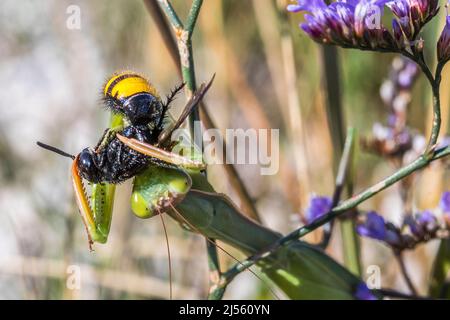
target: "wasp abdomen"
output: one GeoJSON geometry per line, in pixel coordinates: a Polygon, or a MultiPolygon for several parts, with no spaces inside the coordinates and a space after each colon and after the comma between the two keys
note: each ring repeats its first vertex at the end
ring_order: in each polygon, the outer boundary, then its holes
{"type": "Polygon", "coordinates": [[[129,71],[125,71],[113,75],[107,82],[104,87],[103,93],[106,104],[106,106],[110,108],[115,112],[124,114],[133,125],[148,125],[151,127],[157,127],[161,122],[163,116],[164,110],[160,97],[156,89],[150,83],[147,79],[137,73],[129,71]]]}

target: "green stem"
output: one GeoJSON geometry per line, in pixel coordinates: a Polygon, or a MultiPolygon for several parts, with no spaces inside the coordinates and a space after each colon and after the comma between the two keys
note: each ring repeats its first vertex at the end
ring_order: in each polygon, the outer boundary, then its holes
{"type": "MultiPolygon", "coordinates": [[[[180,33],[177,33],[178,43],[183,79],[186,84],[186,89],[188,97],[192,96],[197,87],[196,80],[192,46],[192,36],[195,26],[203,1],[204,0],[193,0],[188,16],[186,26],[180,33]]],[[[203,141],[201,135],[195,135],[195,122],[200,121],[200,117],[198,108],[195,108],[188,118],[191,136],[195,138],[194,143],[200,148],[202,148],[203,141]]]]}
{"type": "Polygon", "coordinates": [[[359,251],[360,248],[359,243],[359,239],[355,231],[355,227],[356,223],[353,219],[345,219],[340,222],[340,226],[342,239],[342,245],[344,249],[344,264],[350,271],[356,275],[360,276],[361,274],[360,252],[359,251]]]}
{"type": "Polygon", "coordinates": [[[171,4],[168,0],[157,0],[170,22],[175,30],[179,29],[183,29],[183,25],[181,21],[173,8],[171,4]]]}
{"type": "MultiPolygon", "coordinates": [[[[354,213],[357,214],[357,209],[355,208],[347,213],[351,215],[340,220],[340,225],[344,258],[344,263],[350,271],[359,276],[361,275],[361,268],[360,245],[358,235],[357,237],[355,226],[356,224],[354,219],[352,219],[354,213]]],[[[354,171],[355,165],[354,163],[356,143],[352,143],[349,147],[348,156],[349,160],[346,184],[348,196],[353,195],[354,171]]],[[[348,135],[353,135],[353,141],[357,141],[356,132],[349,129],[348,135]]],[[[350,143],[346,141],[346,145],[350,143]]]]}
{"type": "Polygon", "coordinates": [[[450,270],[450,239],[442,239],[435,259],[433,265],[429,288],[429,293],[433,298],[450,299],[450,292],[446,290],[445,282],[448,274],[450,270]]]}
{"type": "MultiPolygon", "coordinates": [[[[342,157],[342,151],[344,147],[345,134],[344,136],[345,121],[344,112],[341,99],[339,60],[337,48],[330,46],[324,46],[322,49],[325,76],[327,99],[327,115],[328,125],[333,143],[333,167],[335,176],[339,169],[338,167],[342,157]]],[[[348,219],[341,221],[340,226],[342,237],[342,248],[344,255],[344,265],[356,274],[360,274],[360,263],[358,238],[353,227],[354,223],[348,219]]],[[[346,187],[348,196],[352,195],[352,183],[351,179],[347,179],[347,185],[346,187]]],[[[329,225],[329,230],[325,235],[325,241],[331,238],[334,222],[329,225]]],[[[354,130],[347,133],[354,135],[354,130]]],[[[354,144],[351,141],[351,146],[354,144]]]]}
{"type": "Polygon", "coordinates": [[[432,129],[428,145],[426,150],[426,154],[431,154],[435,150],[440,131],[442,119],[441,121],[440,95],[440,91],[441,75],[444,64],[439,62],[437,66],[434,79],[434,83],[432,84],[433,102],[433,122],[432,129]]]}
{"type": "Polygon", "coordinates": [[[210,278],[209,276],[210,282],[210,290],[208,293],[208,300],[221,300],[225,292],[225,288],[222,290],[216,290],[215,288],[220,279],[221,274],[217,248],[215,244],[215,240],[211,240],[212,242],[207,240],[206,242],[208,257],[209,272],[210,278]]]}
{"type": "Polygon", "coordinates": [[[403,275],[405,282],[406,282],[409,289],[413,295],[417,296],[417,291],[414,286],[405,265],[403,257],[401,253],[402,252],[396,252],[394,253],[400,267],[402,275],[403,275]]]}
{"type": "MultiPolygon", "coordinates": [[[[347,137],[344,145],[344,149],[341,153],[340,161],[338,166],[335,184],[335,188],[333,194],[331,209],[338,205],[341,198],[342,192],[345,186],[346,180],[348,176],[349,167],[352,161],[353,146],[355,141],[355,128],[349,128],[347,133],[347,137]]],[[[322,240],[319,246],[324,249],[326,249],[328,245],[331,238],[333,226],[333,221],[332,221],[328,230],[324,230],[324,235],[322,240]]]]}
{"type": "Polygon", "coordinates": [[[203,2],[203,0],[193,0],[190,11],[188,15],[187,21],[185,29],[186,30],[190,33],[190,37],[191,36],[194,29],[199,13],[203,2]]]}
{"type": "Polygon", "coordinates": [[[428,143],[425,151],[424,156],[428,158],[431,158],[435,150],[440,131],[441,125],[440,91],[441,75],[445,62],[438,62],[436,69],[434,77],[428,65],[425,62],[421,54],[412,54],[405,50],[402,50],[401,53],[416,63],[421,69],[424,74],[427,78],[429,82],[432,89],[433,101],[433,117],[432,128],[428,143]]]}

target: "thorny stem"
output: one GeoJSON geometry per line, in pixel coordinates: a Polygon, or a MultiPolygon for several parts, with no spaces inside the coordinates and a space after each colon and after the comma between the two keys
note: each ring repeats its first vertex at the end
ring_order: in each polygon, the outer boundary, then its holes
{"type": "Polygon", "coordinates": [[[409,289],[413,295],[417,296],[417,291],[413,284],[405,265],[403,257],[401,253],[402,252],[394,252],[394,254],[400,267],[402,275],[403,275],[405,282],[406,282],[409,289]]]}

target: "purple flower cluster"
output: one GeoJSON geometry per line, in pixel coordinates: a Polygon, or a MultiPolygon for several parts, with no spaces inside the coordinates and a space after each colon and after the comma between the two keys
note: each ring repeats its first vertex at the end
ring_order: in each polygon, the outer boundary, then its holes
{"type": "Polygon", "coordinates": [[[446,214],[450,214],[450,191],[447,191],[446,193],[445,191],[441,198],[440,203],[440,207],[442,211],[446,214]]]}
{"type": "Polygon", "coordinates": [[[299,25],[313,40],[321,43],[368,50],[391,51],[396,52],[405,47],[405,43],[413,42],[422,28],[438,12],[438,0],[338,0],[328,5],[322,0],[298,0],[296,4],[288,5],[287,10],[291,12],[307,11],[311,14],[305,14],[305,22],[299,25]],[[381,23],[384,7],[389,8],[395,17],[392,22],[392,32],[381,23]]]}
{"type": "Polygon", "coordinates": [[[412,234],[417,239],[429,240],[436,232],[439,228],[438,221],[431,211],[427,210],[417,214],[415,217],[407,216],[405,219],[405,223],[409,228],[412,234]]]}
{"type": "Polygon", "coordinates": [[[357,231],[359,235],[382,241],[396,250],[412,249],[417,245],[436,238],[448,237],[450,229],[450,192],[444,192],[440,201],[439,207],[444,213],[444,219],[447,223],[441,223],[437,217],[432,211],[428,210],[419,213],[413,216],[409,215],[405,217],[403,225],[408,228],[409,233],[405,232],[406,230],[396,227],[392,223],[386,222],[382,216],[375,212],[371,212],[367,213],[365,221],[357,226],[357,231]]]}
{"type": "MultiPolygon", "coordinates": [[[[438,60],[439,62],[444,63],[450,60],[450,17],[447,12],[446,23],[438,41],[437,46],[437,54],[438,60]]],[[[447,3],[446,8],[448,5],[447,3]]]]}
{"type": "Polygon", "coordinates": [[[357,226],[357,231],[359,235],[382,241],[394,247],[398,247],[401,243],[401,238],[397,229],[391,224],[385,222],[384,218],[380,215],[373,211],[368,213],[367,213],[365,222],[357,226]]]}
{"type": "Polygon", "coordinates": [[[306,223],[310,223],[331,210],[332,202],[331,198],[327,197],[319,196],[313,196],[310,200],[309,206],[307,207],[306,212],[305,219],[306,217],[306,223]]]}
{"type": "Polygon", "coordinates": [[[360,282],[357,286],[354,294],[355,298],[359,300],[378,300],[364,282],[360,282]]]}
{"type": "Polygon", "coordinates": [[[438,11],[438,0],[397,0],[393,1],[391,0],[386,4],[397,18],[392,21],[393,25],[394,35],[397,41],[400,39],[414,40],[424,25],[436,15],[438,11]]]}
{"type": "Polygon", "coordinates": [[[393,61],[389,76],[383,83],[380,90],[380,94],[383,101],[388,110],[388,117],[387,124],[375,123],[373,127],[373,137],[363,140],[364,147],[370,151],[382,156],[393,157],[401,157],[413,147],[414,138],[416,134],[407,127],[407,112],[408,106],[411,100],[411,91],[420,70],[415,63],[404,57],[396,57],[393,61]]]}

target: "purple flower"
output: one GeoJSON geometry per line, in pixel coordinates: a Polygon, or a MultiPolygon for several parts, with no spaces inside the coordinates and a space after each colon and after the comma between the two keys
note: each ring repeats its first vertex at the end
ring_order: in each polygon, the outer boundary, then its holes
{"type": "Polygon", "coordinates": [[[337,45],[345,47],[374,50],[391,51],[395,52],[404,47],[405,40],[414,40],[420,30],[437,12],[437,0],[337,0],[328,5],[322,0],[297,0],[297,4],[291,4],[286,9],[291,12],[309,12],[305,16],[305,22],[300,24],[301,28],[314,40],[320,43],[337,45]],[[385,5],[392,11],[395,17],[393,24],[394,35],[381,23],[383,10],[385,5]]]}
{"type": "Polygon", "coordinates": [[[354,297],[359,300],[377,300],[377,299],[372,293],[365,283],[364,282],[360,282],[357,286],[356,291],[355,289],[354,297]]]}
{"type": "Polygon", "coordinates": [[[438,226],[436,218],[432,212],[427,210],[417,214],[415,217],[408,216],[405,220],[405,224],[409,226],[412,234],[419,238],[423,238],[425,235],[435,231],[438,226]]]}
{"type": "Polygon", "coordinates": [[[347,47],[366,49],[387,48],[395,44],[394,40],[381,24],[381,9],[388,0],[360,0],[338,1],[332,3],[327,6],[323,0],[298,0],[296,5],[288,5],[287,10],[293,12],[305,11],[311,14],[305,14],[305,22],[300,24],[300,28],[314,40],[319,43],[332,44],[347,47]]]}
{"type": "Polygon", "coordinates": [[[328,197],[324,197],[316,196],[311,198],[308,208],[306,210],[306,217],[307,223],[311,223],[312,222],[321,216],[325,214],[331,210],[332,200],[328,197]]]}
{"type": "Polygon", "coordinates": [[[440,203],[440,207],[444,212],[445,213],[450,214],[450,191],[445,191],[447,192],[444,192],[441,198],[440,203]]]}
{"type": "Polygon", "coordinates": [[[406,90],[410,89],[414,83],[417,77],[419,70],[417,64],[416,64],[409,60],[405,60],[404,68],[398,72],[397,79],[397,83],[400,88],[406,90]]]}
{"type": "Polygon", "coordinates": [[[367,213],[365,222],[363,224],[359,224],[356,228],[357,233],[362,236],[371,238],[385,242],[392,246],[397,246],[401,244],[401,240],[400,236],[398,232],[392,224],[386,223],[383,217],[376,213],[377,212],[372,211],[372,212],[367,213]]]}
{"type": "Polygon", "coordinates": [[[395,37],[397,42],[400,43],[406,38],[411,38],[413,33],[413,27],[410,22],[411,13],[410,6],[407,0],[400,0],[393,2],[386,4],[391,10],[393,14],[398,18],[393,21],[393,28],[395,37]]]}
{"type": "Polygon", "coordinates": [[[437,51],[438,61],[443,63],[447,62],[450,58],[450,16],[447,15],[446,19],[446,23],[438,41],[437,46],[437,51]]]}
{"type": "Polygon", "coordinates": [[[406,40],[411,41],[415,39],[419,32],[427,22],[437,14],[438,10],[438,0],[395,0],[386,4],[391,10],[397,19],[393,19],[393,27],[395,39],[399,43],[406,40]]]}
{"type": "Polygon", "coordinates": [[[423,211],[423,212],[418,214],[416,218],[417,222],[422,225],[426,225],[427,224],[436,222],[436,219],[432,212],[427,210],[428,211],[423,211]]]}
{"type": "Polygon", "coordinates": [[[371,212],[367,213],[365,223],[357,226],[357,232],[362,236],[368,237],[379,240],[385,240],[387,231],[384,218],[376,213],[377,212],[371,212]]]}
{"type": "Polygon", "coordinates": [[[313,12],[318,9],[326,9],[327,5],[325,4],[323,0],[309,0],[303,1],[299,0],[297,4],[292,4],[287,6],[287,10],[291,12],[295,12],[304,11],[313,12]]]}

